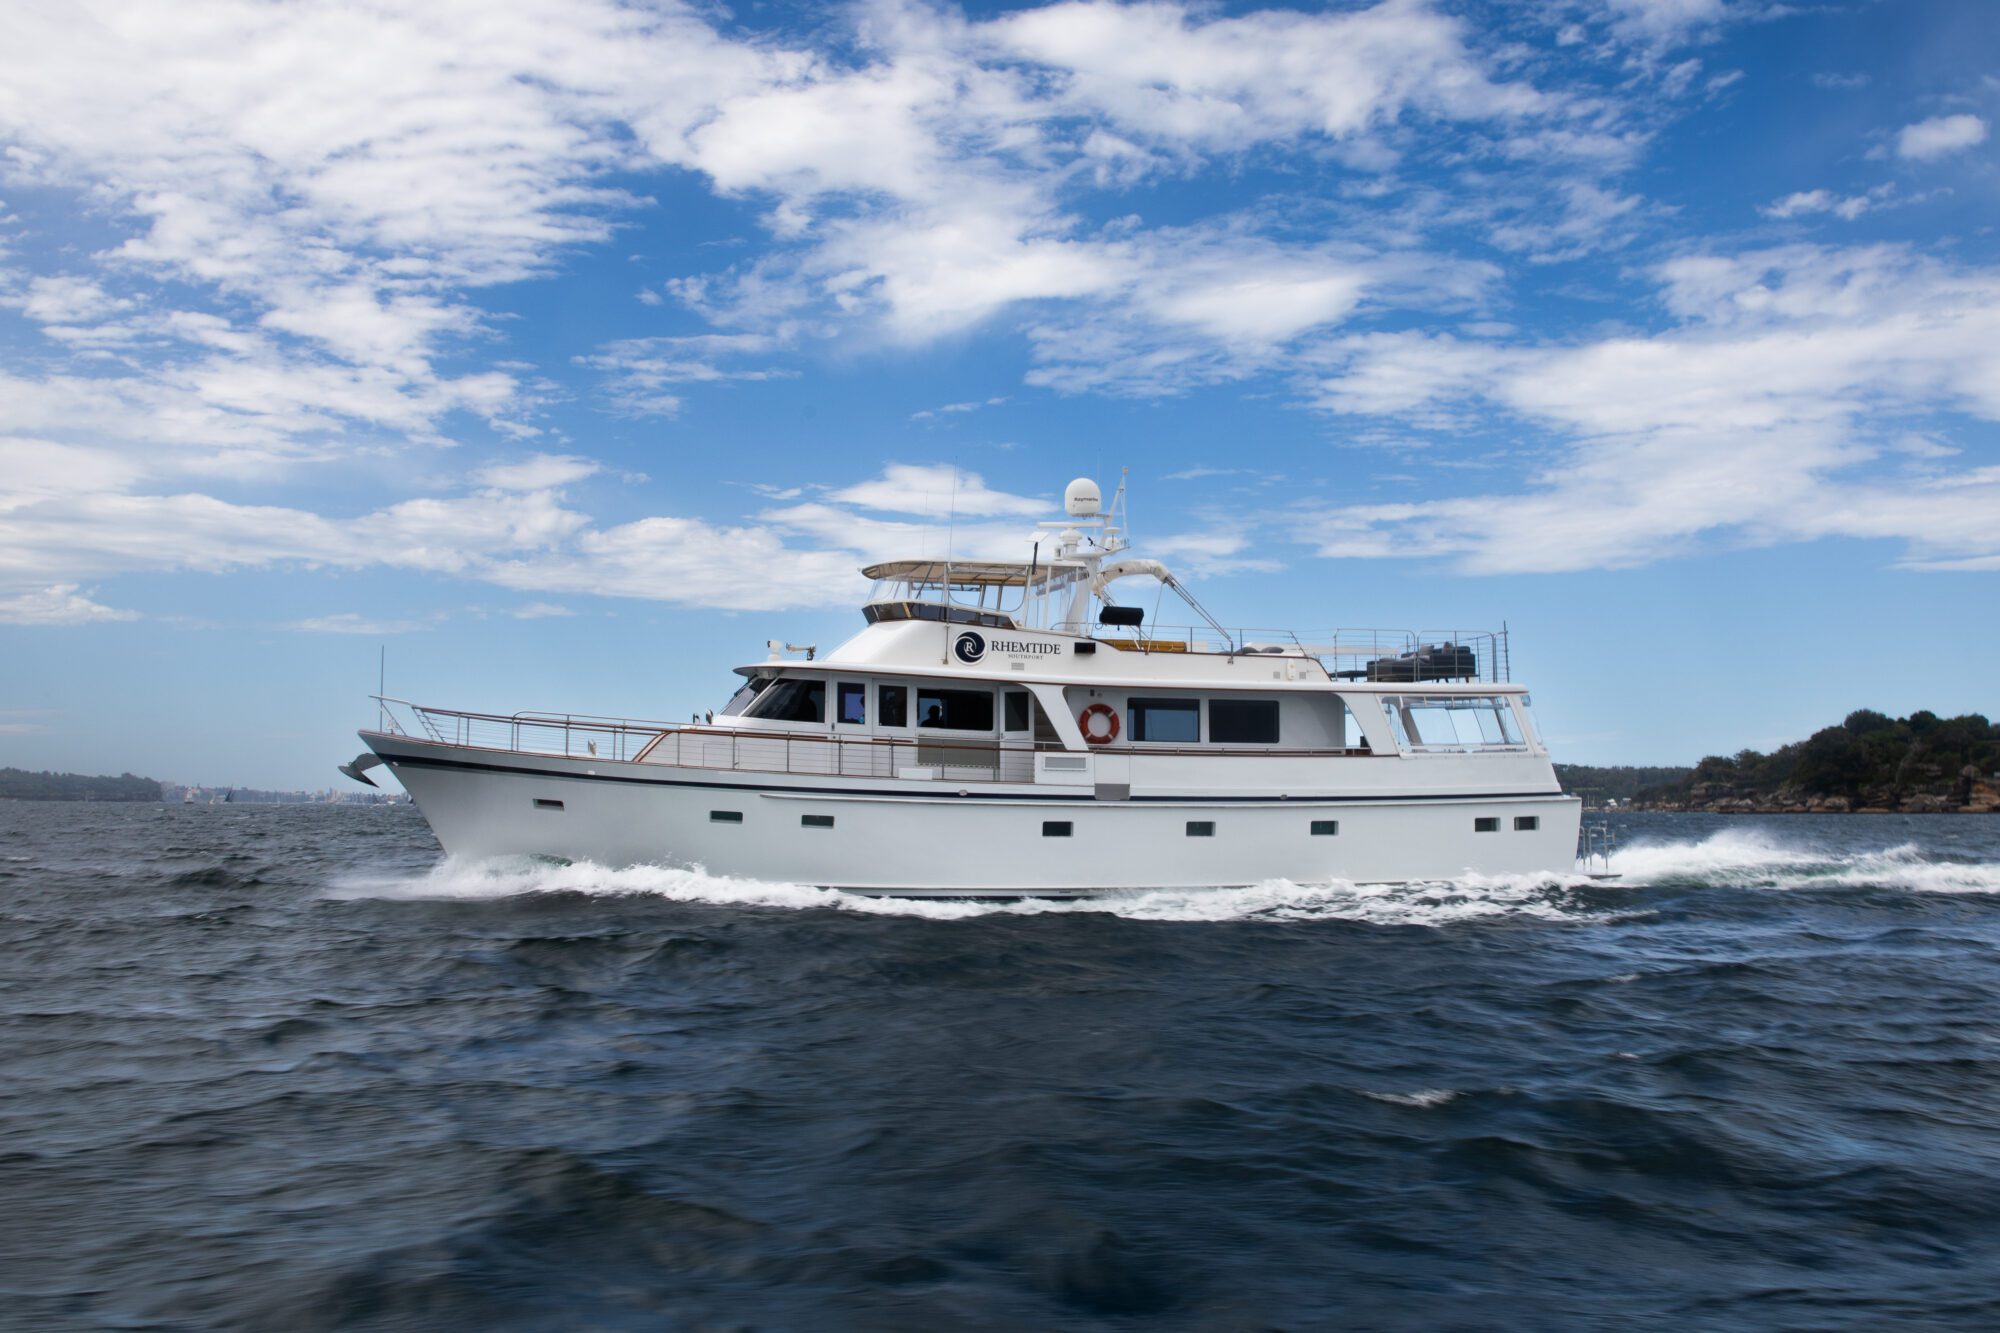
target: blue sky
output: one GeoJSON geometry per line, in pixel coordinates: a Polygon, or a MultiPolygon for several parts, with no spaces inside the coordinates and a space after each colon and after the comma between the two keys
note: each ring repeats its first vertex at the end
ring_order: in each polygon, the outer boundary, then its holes
{"type": "Polygon", "coordinates": [[[1185,574],[1228,624],[1291,626],[1513,626],[1516,664],[1563,759],[1666,763],[1799,737],[1857,707],[1994,712],[2000,531],[1999,25],[1980,1],[1539,0],[1274,6],[1076,3],[1023,9],[880,2],[838,7],[383,0],[379,3],[13,4],[0,27],[0,763],[222,783],[319,787],[352,751],[385,642],[391,691],[431,703],[672,718],[718,704],[768,637],[833,645],[856,627],[861,562],[939,549],[956,472],[955,549],[1012,557],[1071,476],[1129,469],[1135,538],[1185,574]]]}

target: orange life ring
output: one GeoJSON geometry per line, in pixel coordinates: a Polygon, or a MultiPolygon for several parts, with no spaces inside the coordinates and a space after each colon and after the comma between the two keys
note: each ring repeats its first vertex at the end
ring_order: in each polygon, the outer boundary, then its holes
{"type": "Polygon", "coordinates": [[[1119,736],[1120,724],[1118,714],[1110,705],[1100,702],[1089,705],[1081,712],[1078,719],[1084,740],[1091,746],[1101,746],[1111,743],[1119,736]],[[1093,720],[1103,718],[1107,724],[1107,728],[1101,736],[1093,730],[1093,720]]]}

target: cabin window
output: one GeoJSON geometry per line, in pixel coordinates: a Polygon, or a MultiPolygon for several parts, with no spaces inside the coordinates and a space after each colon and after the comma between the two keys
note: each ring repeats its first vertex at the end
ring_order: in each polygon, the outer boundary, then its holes
{"type": "Polygon", "coordinates": [[[1498,817],[1475,817],[1474,824],[1475,833],[1490,833],[1499,831],[1500,821],[1498,817]]]}
{"type": "Polygon", "coordinates": [[[907,705],[907,688],[901,685],[882,685],[878,691],[879,715],[879,726],[901,728],[908,726],[907,705]]]}
{"type": "Polygon", "coordinates": [[[1313,820],[1310,826],[1311,836],[1337,836],[1339,832],[1339,820],[1313,820]]]}
{"type": "Polygon", "coordinates": [[[779,721],[824,723],[825,717],[826,681],[814,678],[785,678],[777,681],[761,696],[750,715],[759,718],[779,721]]]}
{"type": "Polygon", "coordinates": [[[1516,816],[1513,821],[1513,827],[1515,831],[1534,831],[1539,829],[1539,816],[1516,816]]]}
{"type": "Polygon", "coordinates": [[[1381,701],[1400,747],[1412,751],[1461,751],[1488,748],[1515,748],[1524,745],[1508,699],[1504,696],[1384,696],[1381,701]]]}
{"type": "Polygon", "coordinates": [[[1059,837],[1066,838],[1072,836],[1072,821],[1043,821],[1042,826],[1042,836],[1047,837],[1059,837]]]}
{"type": "Polygon", "coordinates": [[[741,811],[719,810],[711,810],[709,817],[711,822],[730,824],[740,824],[744,821],[741,811]]]}
{"type": "Polygon", "coordinates": [[[1131,739],[1136,742],[1173,742],[1194,743],[1200,740],[1200,701],[1192,699],[1132,698],[1128,700],[1128,715],[1131,739]]]}
{"type": "Polygon", "coordinates": [[[1216,744],[1276,744],[1279,740],[1279,705],[1277,700],[1244,700],[1215,698],[1209,701],[1209,741],[1216,744]]]}
{"type": "Polygon", "coordinates": [[[533,805],[535,809],[561,811],[565,808],[564,801],[559,799],[534,798],[533,805]]]}
{"type": "Polygon", "coordinates": [[[1030,728],[1030,696],[1024,691],[1009,691],[1003,696],[1004,712],[1004,730],[1010,732],[1024,732],[1030,728]]]}
{"type": "Polygon", "coordinates": [[[962,731],[991,732],[994,728],[994,698],[990,691],[939,689],[919,687],[917,693],[918,727],[962,731]]]}
{"type": "Polygon", "coordinates": [[[817,828],[830,829],[835,827],[835,817],[830,815],[821,815],[807,814],[801,816],[801,826],[808,828],[817,828]]]}
{"type": "Polygon", "coordinates": [[[1185,827],[1186,837],[1213,837],[1215,833],[1215,823],[1211,821],[1187,821],[1185,827]]]}
{"type": "Polygon", "coordinates": [[[734,716],[742,714],[772,682],[771,677],[757,677],[749,680],[735,692],[718,715],[723,716],[734,716]]]}
{"type": "Polygon", "coordinates": [[[867,689],[866,684],[855,682],[841,682],[838,687],[836,720],[841,724],[865,725],[867,689]]]}

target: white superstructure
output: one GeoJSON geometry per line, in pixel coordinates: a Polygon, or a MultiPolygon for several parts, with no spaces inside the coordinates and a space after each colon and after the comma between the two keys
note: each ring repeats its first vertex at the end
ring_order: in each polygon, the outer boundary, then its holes
{"type": "MultiPolygon", "coordinates": [[[[1384,882],[1574,869],[1581,803],[1561,793],[1522,687],[1509,681],[1505,633],[1338,631],[1320,635],[1223,629],[1160,562],[1123,556],[1126,541],[1093,482],[1076,481],[1064,496],[1069,519],[1045,525],[1026,562],[919,560],[873,565],[863,630],[827,655],[773,641],[766,660],[737,668],[745,680],[723,711],[688,726],[541,713],[479,714],[385,700],[385,728],[360,734],[410,791],[448,853],[699,866],[712,873],[925,896],[1029,893],[1071,895],[1132,888],[1231,886],[1271,880],[1384,882]],[[1177,594],[1205,624],[1165,630],[1119,593],[1177,594]]],[[[366,755],[343,770],[356,777],[379,760],[366,755]]]]}

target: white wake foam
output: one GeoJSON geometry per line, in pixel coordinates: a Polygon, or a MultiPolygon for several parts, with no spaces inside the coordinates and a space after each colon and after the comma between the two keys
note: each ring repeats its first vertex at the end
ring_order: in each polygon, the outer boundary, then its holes
{"type": "MultiPolygon", "coordinates": [[[[1352,920],[1388,925],[1442,925],[1502,916],[1564,921],[1606,920],[1618,915],[1578,896],[1596,882],[1586,876],[1470,875],[1449,881],[1396,885],[1335,882],[1307,885],[1279,879],[1239,888],[1126,891],[1075,901],[906,899],[708,874],[699,870],[657,866],[612,869],[586,862],[565,865],[522,859],[472,861],[447,858],[425,874],[399,877],[352,876],[334,882],[328,893],[336,898],[493,899],[536,893],[639,895],[723,906],[833,910],[945,920],[1012,914],[1108,913],[1132,919],[1201,922],[1241,920],[1352,920]]],[[[2000,862],[1944,860],[1910,845],[1846,855],[1791,845],[1762,829],[1726,830],[1696,842],[1649,842],[1623,847],[1610,859],[1617,887],[1888,888],[1925,893],[2000,893],[2000,862]]]]}
{"type": "Polygon", "coordinates": [[[525,894],[567,892],[602,895],[642,895],[725,906],[834,909],[871,914],[950,920],[1002,914],[1033,915],[1098,912],[1145,920],[1186,921],[1345,919],[1388,924],[1440,925],[1462,920],[1511,915],[1571,920],[1584,914],[1561,905],[1562,890],[1590,881],[1527,876],[1479,877],[1430,884],[1358,885],[1339,881],[1305,886],[1280,879],[1240,888],[1127,891],[1074,901],[901,899],[792,884],[711,875],[698,870],[652,866],[613,869],[585,862],[563,865],[520,859],[472,861],[447,858],[425,874],[401,877],[351,876],[336,881],[328,891],[334,898],[493,899],[525,894]]]}
{"type": "Polygon", "coordinates": [[[1765,828],[1723,830],[1697,842],[1647,842],[1624,847],[1613,854],[1609,867],[1625,885],[1702,885],[1773,888],[1790,890],[1833,887],[1876,887],[1927,893],[2000,893],[2000,862],[1944,859],[1913,844],[1844,853],[1798,846],[1765,828]]]}

